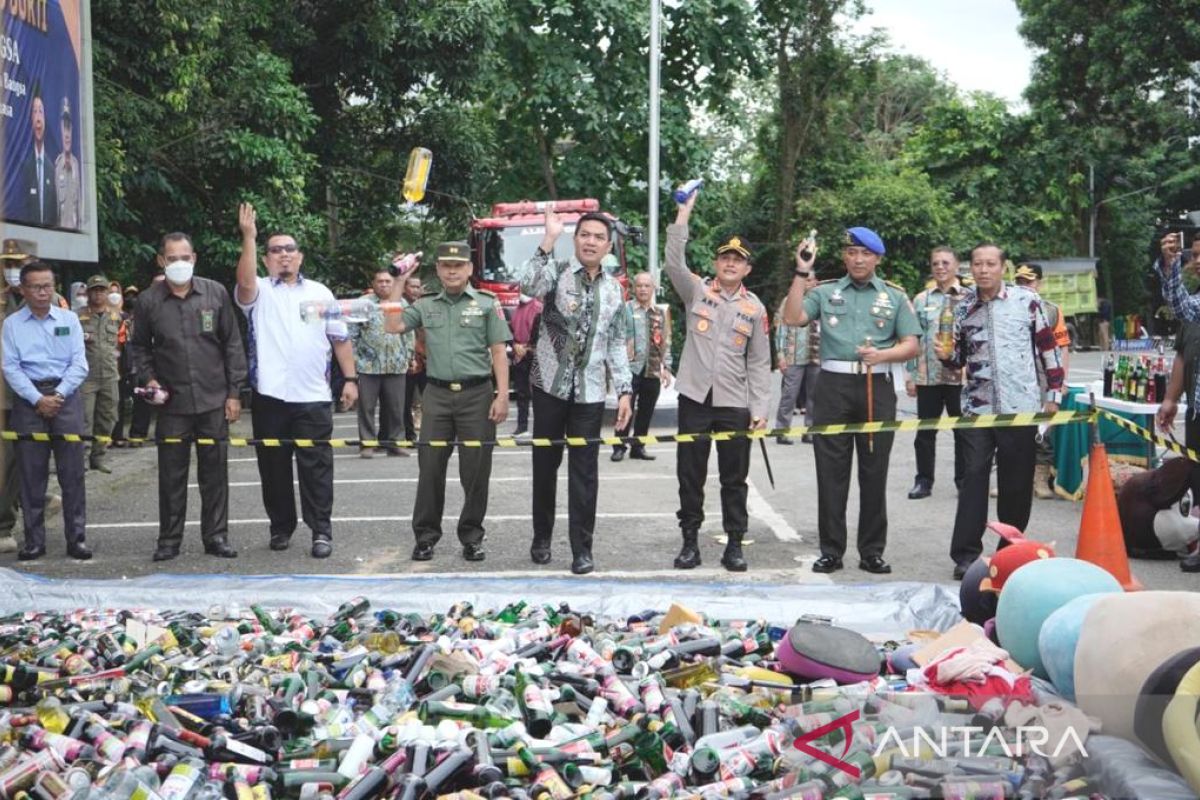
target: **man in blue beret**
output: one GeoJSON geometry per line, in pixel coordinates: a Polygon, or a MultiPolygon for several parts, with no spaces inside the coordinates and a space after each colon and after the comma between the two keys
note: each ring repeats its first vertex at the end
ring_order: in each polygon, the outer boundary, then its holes
{"type": "MultiPolygon", "coordinates": [[[[820,319],[821,390],[814,399],[813,422],[817,425],[857,423],[895,419],[896,397],[891,378],[890,364],[903,363],[917,354],[920,325],[904,289],[879,278],[875,272],[885,252],[883,240],[869,228],[855,227],[846,230],[842,253],[845,277],[824,281],[808,292],[805,283],[812,276],[817,250],[816,242],[808,238],[797,247],[794,273],[784,309],[784,324],[801,326],[820,319]]],[[[878,575],[892,572],[883,556],[887,535],[886,488],[888,464],[894,433],[859,434],[816,436],[814,443],[818,484],[818,524],[821,555],[812,566],[814,572],[829,573],[842,569],[847,540],[846,513],[852,458],[857,448],[860,503],[857,540],[861,569],[878,575]]]]}

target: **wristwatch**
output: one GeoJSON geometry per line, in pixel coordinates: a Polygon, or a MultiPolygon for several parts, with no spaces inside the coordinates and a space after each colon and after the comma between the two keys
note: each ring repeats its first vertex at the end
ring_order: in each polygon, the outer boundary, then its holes
{"type": "Polygon", "coordinates": [[[343,378],[346,382],[358,384],[359,380],[357,375],[353,376],[347,376],[343,378]]]}
{"type": "Polygon", "coordinates": [[[811,272],[803,271],[797,269],[793,271],[795,276],[807,279],[811,276],[811,272]]]}

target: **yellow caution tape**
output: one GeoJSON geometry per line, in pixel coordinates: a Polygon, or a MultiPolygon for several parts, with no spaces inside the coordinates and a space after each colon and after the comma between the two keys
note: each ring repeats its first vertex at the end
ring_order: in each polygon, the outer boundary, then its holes
{"type": "MultiPolygon", "coordinates": [[[[969,417],[948,417],[805,426],[767,430],[690,433],[620,437],[569,437],[556,439],[499,437],[495,440],[440,440],[417,442],[408,440],[310,439],[252,439],[231,437],[227,439],[170,437],[159,439],[125,439],[132,443],[214,445],[223,441],[234,447],[281,447],[285,446],[346,448],[369,447],[403,448],[434,447],[531,447],[609,445],[692,443],[707,440],[720,442],[738,439],[760,439],[781,436],[798,436],[806,434],[825,436],[864,433],[888,433],[908,431],[1022,427],[1047,425],[1051,426],[1092,421],[1093,411],[1060,411],[1055,413],[988,414],[969,417]]],[[[1,431],[0,438],[12,441],[20,440],[46,442],[55,441],[112,443],[112,437],[69,434],[24,433],[1,431]]]]}
{"type": "Polygon", "coordinates": [[[1154,443],[1171,451],[1183,456],[1191,461],[1200,463],[1200,452],[1185,446],[1172,438],[1165,437],[1155,432],[1138,425],[1130,420],[1108,411],[1101,409],[1099,413],[1115,425],[1141,438],[1154,443]]]}

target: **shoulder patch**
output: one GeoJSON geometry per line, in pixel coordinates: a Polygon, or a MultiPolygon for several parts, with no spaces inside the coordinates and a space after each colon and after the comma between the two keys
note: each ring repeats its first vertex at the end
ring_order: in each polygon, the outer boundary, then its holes
{"type": "Polygon", "coordinates": [[[884,280],[885,285],[898,290],[905,294],[907,297],[907,293],[904,287],[900,285],[890,281],[884,280]]]}
{"type": "Polygon", "coordinates": [[[494,292],[485,289],[479,288],[475,288],[474,291],[479,294],[490,297],[495,298],[496,296],[494,292]]]}

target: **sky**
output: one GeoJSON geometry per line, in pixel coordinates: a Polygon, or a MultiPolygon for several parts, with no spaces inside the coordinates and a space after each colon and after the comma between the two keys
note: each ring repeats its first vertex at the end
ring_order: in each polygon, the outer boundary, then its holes
{"type": "Polygon", "coordinates": [[[988,91],[1006,99],[1013,107],[1022,104],[1021,94],[1028,82],[1033,55],[1017,30],[1021,18],[1013,0],[866,0],[871,11],[855,27],[860,33],[878,27],[887,32],[896,49],[926,59],[962,89],[988,91]]]}

